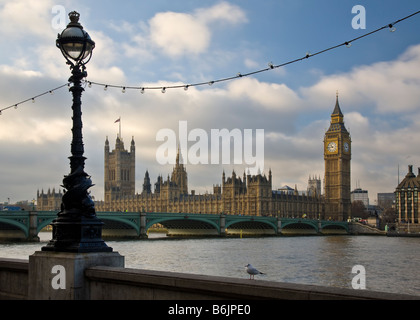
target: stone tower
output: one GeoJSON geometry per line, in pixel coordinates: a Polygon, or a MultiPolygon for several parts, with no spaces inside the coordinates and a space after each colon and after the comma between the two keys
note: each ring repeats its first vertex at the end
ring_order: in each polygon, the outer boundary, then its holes
{"type": "Polygon", "coordinates": [[[257,215],[262,216],[268,215],[272,213],[272,173],[270,168],[268,178],[263,174],[260,173],[256,175],[252,176],[248,174],[247,177],[247,193],[251,208],[253,203],[255,203],[255,208],[251,210],[249,214],[253,214],[257,215]]]}
{"type": "Polygon", "coordinates": [[[351,181],[350,174],[351,150],[351,141],[350,134],[344,126],[344,117],[340,108],[337,94],[335,107],[331,115],[330,128],[325,132],[324,143],[325,179],[324,178],[325,196],[325,219],[346,220],[350,217],[351,208],[350,191],[350,185],[351,181]]]}
{"type": "Polygon", "coordinates": [[[124,149],[123,139],[117,136],[115,148],[111,153],[110,150],[108,138],[106,138],[105,145],[105,155],[104,160],[105,164],[104,175],[104,185],[105,201],[108,202],[115,200],[121,199],[122,197],[135,194],[135,147],[134,138],[132,138],[130,149],[130,152],[124,149]]]}
{"type": "Polygon", "coordinates": [[[262,215],[269,215],[272,211],[272,174],[270,169],[268,178],[260,173],[256,175],[243,174],[243,179],[236,175],[234,169],[231,177],[226,178],[224,170],[222,177],[222,191],[223,212],[227,214],[262,215]]]}
{"type": "Polygon", "coordinates": [[[145,176],[144,178],[143,189],[142,193],[145,194],[150,194],[152,192],[151,187],[150,179],[148,170],[146,170],[145,176]]]}
{"type": "Polygon", "coordinates": [[[222,191],[223,209],[224,213],[229,214],[236,214],[241,210],[238,207],[238,197],[246,194],[247,189],[246,188],[246,177],[244,173],[244,180],[237,176],[235,171],[233,169],[231,177],[226,178],[224,170],[222,176],[222,191]]]}
{"type": "Polygon", "coordinates": [[[188,194],[188,182],[187,173],[185,168],[183,162],[182,156],[180,152],[180,148],[178,146],[178,151],[176,159],[176,164],[173,170],[171,177],[171,182],[175,183],[177,185],[179,189],[179,193],[184,195],[188,194]]]}
{"type": "Polygon", "coordinates": [[[321,178],[319,177],[313,176],[309,176],[308,182],[307,193],[310,196],[320,196],[321,194],[321,178]]]}

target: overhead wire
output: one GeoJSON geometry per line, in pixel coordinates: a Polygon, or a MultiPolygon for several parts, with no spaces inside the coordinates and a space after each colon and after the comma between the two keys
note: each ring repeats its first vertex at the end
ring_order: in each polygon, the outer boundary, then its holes
{"type": "Polygon", "coordinates": [[[66,83],[55,88],[51,89],[39,94],[27,99],[21,101],[17,103],[11,105],[7,107],[0,109],[0,116],[2,112],[2,111],[13,108],[17,108],[19,105],[30,101],[35,102],[35,98],[36,99],[47,94],[53,94],[55,90],[56,91],[66,86],[69,86],[70,84],[71,83],[66,83]]]}
{"type": "MultiPolygon", "coordinates": [[[[189,87],[194,87],[206,85],[211,85],[253,75],[265,72],[292,64],[297,62],[302,61],[338,48],[344,46],[350,47],[352,43],[361,39],[367,37],[387,28],[393,33],[395,30],[395,25],[412,17],[420,13],[420,10],[407,16],[369,32],[355,38],[333,46],[323,49],[314,53],[307,52],[304,56],[276,65],[270,62],[266,68],[246,73],[237,73],[236,75],[209,81],[185,84],[173,85],[149,86],[137,86],[117,85],[98,82],[85,79],[85,86],[87,83],[90,88],[92,85],[103,86],[105,91],[109,88],[120,88],[124,94],[129,89],[140,90],[141,94],[148,90],[161,90],[162,93],[165,93],[167,89],[176,89],[183,88],[187,91],[189,87]]],[[[14,107],[15,109],[19,105],[29,101],[33,101],[37,98],[70,85],[70,83],[66,83],[55,88],[19,102],[4,108],[0,109],[0,116],[3,110],[4,111],[14,107]]]]}
{"type": "Polygon", "coordinates": [[[349,47],[354,42],[378,32],[384,29],[389,28],[391,32],[395,32],[395,25],[420,13],[420,10],[405,17],[388,24],[355,38],[319,51],[314,53],[307,52],[303,57],[292,60],[276,65],[269,63],[267,68],[262,69],[243,74],[239,72],[237,75],[210,81],[187,84],[175,85],[149,86],[137,86],[115,85],[96,82],[94,81],[86,80],[91,87],[92,84],[109,88],[122,88],[124,93],[126,89],[130,89],[141,90],[142,94],[146,90],[160,90],[164,93],[168,89],[184,88],[186,90],[190,87],[200,86],[228,81],[257,74],[282,67],[313,57],[343,46],[349,47]]]}

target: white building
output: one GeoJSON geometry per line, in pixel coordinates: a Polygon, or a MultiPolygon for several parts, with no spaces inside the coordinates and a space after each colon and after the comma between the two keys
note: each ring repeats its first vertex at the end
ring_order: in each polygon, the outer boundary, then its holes
{"type": "Polygon", "coordinates": [[[366,208],[367,208],[369,204],[368,191],[366,190],[362,190],[361,188],[357,188],[352,191],[351,192],[350,199],[351,197],[351,202],[358,201],[362,201],[366,208]]]}

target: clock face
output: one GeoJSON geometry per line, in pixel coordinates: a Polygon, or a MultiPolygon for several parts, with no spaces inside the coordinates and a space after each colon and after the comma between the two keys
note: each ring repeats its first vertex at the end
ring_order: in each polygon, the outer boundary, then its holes
{"type": "Polygon", "coordinates": [[[335,152],[337,149],[337,144],[334,142],[330,142],[327,147],[328,151],[331,152],[335,152]]]}
{"type": "Polygon", "coordinates": [[[346,141],[344,144],[344,151],[347,152],[349,151],[349,145],[346,141]]]}

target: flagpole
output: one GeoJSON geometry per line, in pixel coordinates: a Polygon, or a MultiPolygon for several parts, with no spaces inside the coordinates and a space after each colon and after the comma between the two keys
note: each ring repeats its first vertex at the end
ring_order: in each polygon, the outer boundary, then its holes
{"type": "Polygon", "coordinates": [[[117,136],[120,140],[121,138],[121,116],[115,121],[114,122],[114,123],[119,122],[119,132],[117,136]]]}

